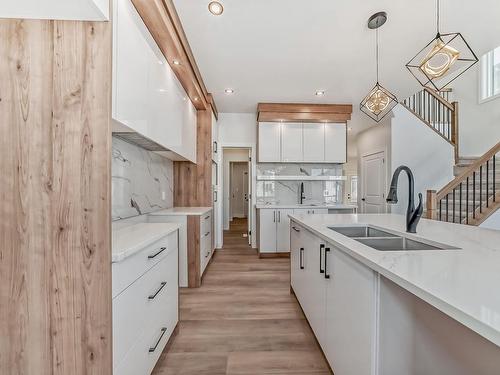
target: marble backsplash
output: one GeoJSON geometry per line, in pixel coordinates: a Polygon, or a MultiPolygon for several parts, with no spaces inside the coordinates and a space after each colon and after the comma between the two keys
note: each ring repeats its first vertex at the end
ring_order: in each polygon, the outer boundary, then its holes
{"type": "Polygon", "coordinates": [[[112,217],[113,221],[149,213],[161,209],[173,207],[173,162],[159,155],[136,146],[114,137],[112,143],[112,217]]]}
{"type": "MultiPolygon", "coordinates": [[[[342,165],[334,164],[271,164],[257,164],[257,176],[343,176],[343,169],[342,165]]],[[[256,196],[257,204],[295,204],[299,202],[300,198],[300,189],[301,181],[257,181],[257,187],[256,196]]],[[[326,204],[342,203],[343,197],[344,181],[304,181],[304,186],[305,198],[304,203],[317,204],[328,203],[326,204]]]]}

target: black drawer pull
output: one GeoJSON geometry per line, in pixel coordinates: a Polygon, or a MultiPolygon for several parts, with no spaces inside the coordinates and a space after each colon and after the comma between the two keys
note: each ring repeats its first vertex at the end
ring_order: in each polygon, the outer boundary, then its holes
{"type": "Polygon", "coordinates": [[[204,235],[204,237],[207,237],[210,233],[211,232],[206,232],[204,235]]]}
{"type": "Polygon", "coordinates": [[[302,270],[304,269],[303,260],[303,256],[304,248],[300,248],[299,257],[300,269],[302,270]]]}
{"type": "Polygon", "coordinates": [[[320,251],[320,258],[319,256],[320,262],[320,273],[325,273],[325,271],[322,267],[323,251],[323,250],[325,247],[325,245],[324,244],[320,244],[319,253],[320,251]]]}
{"type": "Polygon", "coordinates": [[[152,259],[156,257],[161,254],[161,253],[167,249],[166,247],[161,247],[156,253],[148,256],[148,259],[152,259]]]}
{"type": "Polygon", "coordinates": [[[205,219],[206,220],[210,219],[210,215],[208,216],[206,216],[205,219]]]}
{"type": "Polygon", "coordinates": [[[298,229],[294,226],[292,226],[292,229],[296,232],[300,232],[300,229],[298,229]]]}
{"type": "Polygon", "coordinates": [[[162,291],[162,289],[166,286],[167,282],[162,282],[160,285],[159,289],[152,295],[151,295],[147,298],[150,300],[154,300],[158,294],[162,291]]]}
{"type": "Polygon", "coordinates": [[[149,353],[151,353],[155,352],[163,337],[167,330],[165,327],[161,329],[161,334],[159,338],[154,346],[149,348],[149,353]]]}
{"type": "Polygon", "coordinates": [[[325,251],[325,279],[330,279],[330,274],[328,274],[327,267],[327,256],[330,251],[330,248],[326,248],[325,251]]]}

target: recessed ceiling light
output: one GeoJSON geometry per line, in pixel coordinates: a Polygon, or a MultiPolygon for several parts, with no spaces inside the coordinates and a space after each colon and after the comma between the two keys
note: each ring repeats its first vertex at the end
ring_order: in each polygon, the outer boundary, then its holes
{"type": "Polygon", "coordinates": [[[181,65],[180,61],[178,60],[173,60],[173,64],[176,65],[181,65]]]}
{"type": "Polygon", "coordinates": [[[216,1],[213,1],[209,3],[208,8],[210,12],[214,15],[218,16],[222,14],[224,10],[223,6],[220,2],[216,1]]]}
{"type": "Polygon", "coordinates": [[[315,95],[318,96],[323,96],[325,95],[325,91],[323,90],[320,90],[316,91],[315,95]]]}
{"type": "Polygon", "coordinates": [[[225,88],[225,93],[228,94],[234,94],[235,90],[234,92],[234,89],[228,88],[226,90],[225,88]]]}

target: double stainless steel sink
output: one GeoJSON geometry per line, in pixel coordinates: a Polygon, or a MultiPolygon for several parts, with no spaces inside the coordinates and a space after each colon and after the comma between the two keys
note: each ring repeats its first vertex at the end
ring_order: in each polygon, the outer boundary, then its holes
{"type": "Polygon", "coordinates": [[[366,226],[335,226],[328,228],[338,233],[353,239],[367,246],[380,251],[401,251],[446,250],[455,250],[459,248],[424,239],[410,238],[409,236],[396,232],[389,231],[385,229],[368,225],[366,226]]]}

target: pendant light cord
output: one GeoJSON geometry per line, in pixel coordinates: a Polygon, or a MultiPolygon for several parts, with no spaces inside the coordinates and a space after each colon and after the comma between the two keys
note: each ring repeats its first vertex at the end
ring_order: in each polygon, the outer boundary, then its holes
{"type": "Polygon", "coordinates": [[[437,35],[440,35],[440,0],[437,0],[437,31],[437,35]]]}
{"type": "Polygon", "coordinates": [[[377,85],[379,82],[379,30],[377,26],[376,33],[376,67],[377,85]]]}

